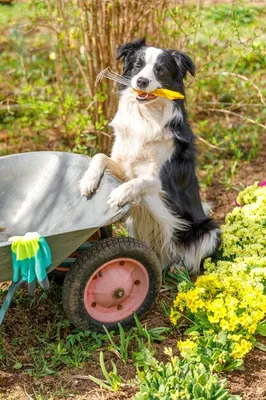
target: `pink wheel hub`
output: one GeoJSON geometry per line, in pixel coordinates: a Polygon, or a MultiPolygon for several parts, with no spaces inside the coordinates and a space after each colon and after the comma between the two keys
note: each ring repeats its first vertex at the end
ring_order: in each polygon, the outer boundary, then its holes
{"type": "Polygon", "coordinates": [[[149,287],[149,277],[147,272],[143,265],[136,260],[129,258],[120,258],[108,261],[96,270],[87,283],[84,292],[84,304],[87,311],[91,317],[100,322],[107,323],[117,322],[129,316],[141,306],[147,295],[149,287]]]}

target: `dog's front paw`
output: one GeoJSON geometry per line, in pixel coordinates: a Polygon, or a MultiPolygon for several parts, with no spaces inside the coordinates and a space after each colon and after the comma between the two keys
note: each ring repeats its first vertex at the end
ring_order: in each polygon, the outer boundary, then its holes
{"type": "Polygon", "coordinates": [[[97,188],[99,184],[100,178],[96,173],[91,173],[88,171],[81,180],[80,183],[80,190],[82,195],[84,196],[88,196],[92,194],[97,188]]]}
{"type": "Polygon", "coordinates": [[[113,190],[110,195],[107,202],[109,206],[113,208],[117,207],[122,206],[133,199],[134,195],[133,190],[131,185],[127,183],[125,183],[113,190]]]}

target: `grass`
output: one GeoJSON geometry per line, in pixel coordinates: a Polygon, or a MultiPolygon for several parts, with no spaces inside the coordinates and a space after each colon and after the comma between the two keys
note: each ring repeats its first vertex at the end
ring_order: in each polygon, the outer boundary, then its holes
{"type": "MultiPolygon", "coordinates": [[[[77,330],[65,317],[61,302],[61,287],[53,283],[48,293],[38,290],[33,298],[29,297],[24,289],[16,294],[10,310],[7,315],[4,323],[0,330],[0,370],[4,373],[20,376],[26,383],[25,390],[35,400],[43,399],[48,400],[66,398],[81,389],[69,384],[69,379],[59,378],[66,376],[76,376],[83,376],[77,379],[87,380],[90,373],[96,383],[106,388],[106,383],[102,379],[101,368],[105,365],[109,372],[113,365],[118,367],[118,372],[112,375],[112,383],[108,382],[110,387],[116,390],[123,386],[117,384],[116,376],[123,376],[127,369],[136,362],[141,366],[144,349],[148,348],[153,354],[155,351],[154,344],[162,342],[170,335],[172,330],[169,326],[161,327],[148,327],[136,320],[136,326],[126,332],[121,326],[118,335],[107,331],[103,335],[95,332],[77,330]],[[97,361],[102,351],[104,355],[104,361],[97,361]]],[[[6,292],[3,288],[0,292],[0,300],[5,296],[6,292]]],[[[172,298],[176,295],[173,287],[172,298]]]]}
{"type": "MultiPolygon", "coordinates": [[[[82,366],[96,349],[104,345],[107,339],[106,335],[85,331],[76,330],[65,317],[63,311],[61,303],[61,288],[54,284],[48,295],[44,292],[37,292],[33,298],[28,297],[24,290],[20,291],[15,297],[12,309],[13,313],[18,320],[14,320],[9,313],[11,320],[7,320],[1,330],[0,353],[0,365],[2,370],[18,370],[23,371],[34,377],[42,377],[55,374],[63,368],[76,368],[82,366]]],[[[5,294],[2,290],[1,297],[5,294]]]]}
{"type": "MultiPolygon", "coordinates": [[[[170,331],[169,327],[162,328],[158,327],[148,329],[144,327],[137,320],[137,327],[132,329],[126,334],[121,326],[119,335],[114,337],[114,332],[107,332],[103,334],[75,329],[65,317],[61,302],[61,288],[53,283],[51,289],[47,293],[40,290],[32,298],[27,295],[26,290],[21,290],[15,295],[12,306],[1,329],[0,342],[0,366],[2,370],[12,371],[20,370],[35,378],[39,378],[56,374],[64,368],[70,369],[83,367],[94,352],[99,348],[104,348],[109,350],[125,363],[131,357],[134,350],[132,342],[142,344],[141,337],[151,344],[152,341],[162,341],[165,334],[170,331]]],[[[0,298],[3,299],[6,291],[0,289],[0,298]]]]}
{"type": "MultiPolygon", "coordinates": [[[[163,327],[153,326],[148,327],[136,320],[136,325],[127,332],[120,326],[118,335],[107,331],[103,334],[75,329],[65,317],[61,301],[61,287],[52,282],[49,292],[43,292],[39,288],[33,297],[29,297],[25,288],[16,293],[10,310],[0,331],[0,369],[7,372],[18,373],[33,380],[56,376],[69,371],[77,371],[86,366],[88,361],[96,363],[95,356],[100,349],[113,359],[127,365],[134,360],[140,365],[144,348],[154,352],[153,343],[163,343],[166,338],[172,335],[172,328],[170,327],[168,315],[166,314],[167,325],[163,327]]],[[[167,289],[167,295],[161,309],[161,314],[170,307],[172,299],[176,296],[176,285],[180,280],[179,274],[171,273],[165,273],[163,286],[163,290],[167,289]]],[[[175,337],[179,330],[184,331],[186,325],[174,329],[173,333],[175,337]]],[[[0,299],[4,298],[6,291],[3,286],[0,290],[0,299]]],[[[35,395],[43,393],[43,388],[35,389],[35,395]]],[[[63,386],[60,391],[65,394],[63,386]]]]}

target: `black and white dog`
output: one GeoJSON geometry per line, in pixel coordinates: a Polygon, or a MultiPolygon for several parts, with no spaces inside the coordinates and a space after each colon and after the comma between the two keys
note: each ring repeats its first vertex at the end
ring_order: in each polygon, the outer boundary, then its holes
{"type": "Polygon", "coordinates": [[[195,152],[194,135],[189,126],[183,100],[168,100],[167,98],[155,97],[151,92],[158,88],[165,88],[185,94],[183,80],[188,72],[195,75],[195,67],[189,56],[182,52],[146,46],[144,38],[118,47],[117,59],[123,58],[124,67],[123,76],[130,79],[131,87],[121,86],[118,110],[111,124],[114,130],[115,140],[110,158],[103,154],[98,154],[93,157],[89,168],[82,179],[80,185],[82,195],[88,195],[96,190],[103,172],[106,168],[125,182],[112,192],[108,201],[110,207],[117,207],[131,201],[132,207],[126,222],[130,236],[134,237],[145,242],[155,250],[164,266],[170,263],[185,264],[191,274],[198,273],[202,260],[214,252],[219,242],[220,232],[218,226],[204,211],[200,197],[198,183],[195,172],[195,152]],[[138,95],[134,88],[142,92],[138,95]]]}

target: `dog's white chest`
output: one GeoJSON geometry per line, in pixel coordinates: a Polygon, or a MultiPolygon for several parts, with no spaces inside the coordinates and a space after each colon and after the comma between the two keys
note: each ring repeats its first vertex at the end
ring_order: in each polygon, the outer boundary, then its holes
{"type": "Polygon", "coordinates": [[[173,143],[173,139],[171,138],[159,140],[143,144],[136,138],[132,137],[129,139],[118,134],[113,147],[112,156],[117,161],[124,171],[128,179],[132,179],[136,177],[149,176],[158,176],[162,165],[172,156],[174,148],[173,143]]]}

